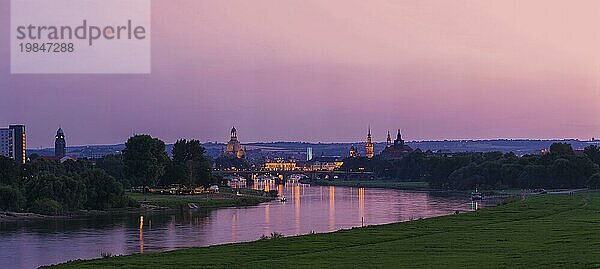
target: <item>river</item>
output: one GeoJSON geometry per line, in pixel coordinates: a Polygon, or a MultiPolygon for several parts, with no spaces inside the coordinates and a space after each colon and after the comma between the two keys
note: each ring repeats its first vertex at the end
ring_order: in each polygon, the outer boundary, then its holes
{"type": "Polygon", "coordinates": [[[272,186],[287,197],[287,202],[274,201],[256,206],[207,210],[160,211],[150,213],[113,216],[101,216],[22,222],[0,223],[0,268],[34,268],[38,266],[64,262],[69,260],[99,258],[103,252],[118,255],[124,254],[153,252],[195,246],[205,246],[233,242],[252,241],[275,232],[288,236],[316,232],[325,232],[365,225],[380,224],[451,214],[458,210],[463,211],[472,210],[473,206],[467,197],[451,197],[437,196],[429,193],[382,189],[371,189],[344,187],[316,186],[294,183],[272,186]]]}

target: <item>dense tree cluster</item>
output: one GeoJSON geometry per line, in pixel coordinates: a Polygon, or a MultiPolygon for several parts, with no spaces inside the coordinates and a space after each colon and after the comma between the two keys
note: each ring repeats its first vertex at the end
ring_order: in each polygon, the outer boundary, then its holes
{"type": "Polygon", "coordinates": [[[21,211],[28,211],[45,214],[57,214],[82,209],[105,209],[122,207],[134,204],[124,194],[123,185],[103,170],[94,167],[93,161],[84,159],[76,161],[69,160],[62,163],[33,156],[32,160],[25,165],[19,165],[12,159],[0,156],[0,166],[2,166],[0,180],[0,210],[21,211]]]}
{"type": "Polygon", "coordinates": [[[576,154],[568,143],[556,143],[551,146],[549,153],[541,155],[527,155],[519,157],[512,153],[504,153],[497,152],[477,153],[435,154],[428,152],[415,151],[402,158],[389,160],[376,155],[373,159],[361,158],[346,158],[342,170],[353,171],[363,170],[375,172],[378,177],[393,180],[418,181],[428,181],[431,187],[442,189],[513,188],[600,188],[600,149],[593,145],[586,148],[582,154],[576,154]]]}
{"type": "Polygon", "coordinates": [[[212,166],[210,160],[205,155],[205,149],[198,140],[190,140],[180,139],[174,144],[172,152],[172,160],[167,164],[167,169],[162,181],[164,183],[176,183],[191,187],[202,186],[208,187],[213,182],[212,177],[212,166]]]}
{"type": "Polygon", "coordinates": [[[154,186],[158,184],[180,184],[191,187],[210,185],[214,180],[211,174],[211,162],[205,155],[205,150],[197,140],[179,140],[174,146],[172,160],[167,155],[164,142],[148,135],[135,135],[126,142],[126,148],[122,155],[110,155],[97,159],[68,160],[62,163],[32,155],[26,165],[20,165],[12,159],[0,155],[0,210],[17,211],[28,211],[46,214],[58,214],[81,209],[105,209],[132,206],[136,204],[125,195],[125,188],[154,186]]]}

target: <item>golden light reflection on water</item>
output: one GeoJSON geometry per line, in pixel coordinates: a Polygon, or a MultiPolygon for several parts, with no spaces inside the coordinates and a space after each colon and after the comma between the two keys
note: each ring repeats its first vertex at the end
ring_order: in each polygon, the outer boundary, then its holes
{"type": "Polygon", "coordinates": [[[364,226],[364,208],[365,188],[362,188],[362,187],[358,189],[358,205],[359,215],[361,223],[361,226],[364,226]]]}
{"type": "MultiPolygon", "coordinates": [[[[256,240],[261,236],[277,232],[287,236],[317,232],[324,232],[360,226],[364,216],[364,224],[378,224],[454,213],[455,209],[466,210],[483,208],[486,204],[481,201],[471,202],[468,197],[440,197],[425,193],[417,193],[393,190],[353,188],[351,192],[352,200],[348,197],[351,188],[343,187],[312,186],[286,182],[284,185],[274,185],[287,198],[287,202],[273,201],[255,206],[226,208],[215,210],[194,210],[156,211],[149,215],[127,215],[126,219],[112,217],[98,220],[106,221],[101,231],[87,222],[77,221],[68,225],[59,222],[61,231],[57,236],[44,242],[44,255],[55,257],[62,255],[67,259],[74,259],[97,255],[103,251],[126,254],[152,252],[187,247],[202,246],[256,240]],[[90,241],[99,243],[90,245],[90,241]],[[134,221],[138,221],[137,228],[134,221]]],[[[32,268],[42,265],[30,262],[37,259],[43,259],[44,265],[57,262],[40,256],[41,251],[27,254],[22,260],[31,261],[23,267],[32,268]]],[[[8,261],[8,255],[19,257],[23,253],[7,249],[6,259],[0,258],[0,268],[11,268],[13,261],[8,261]]],[[[15,238],[21,241],[19,246],[34,249],[39,248],[39,243],[17,237],[21,233],[14,231],[15,238]]],[[[22,228],[26,231],[37,232],[37,226],[22,228]]]]}
{"type": "Polygon", "coordinates": [[[293,189],[293,197],[295,213],[295,233],[298,234],[300,233],[300,206],[301,200],[300,185],[298,184],[294,184],[293,189]]]}
{"type": "Polygon", "coordinates": [[[330,186],[329,189],[329,229],[332,230],[335,228],[335,188],[334,186],[330,186]]]}
{"type": "Polygon", "coordinates": [[[265,206],[265,211],[264,209],[265,215],[265,224],[264,228],[265,232],[264,234],[270,234],[270,204],[267,203],[265,206]]]}
{"type": "Polygon", "coordinates": [[[232,216],[231,223],[231,237],[234,242],[238,241],[237,240],[237,229],[238,223],[237,214],[234,213],[232,216]]]}
{"type": "Polygon", "coordinates": [[[144,251],[143,231],[144,219],[144,217],[143,216],[140,216],[139,221],[139,251],[142,255],[144,251]]]}
{"type": "Polygon", "coordinates": [[[276,188],[276,184],[274,179],[270,178],[258,178],[254,180],[252,185],[252,189],[257,190],[263,190],[268,192],[268,191],[276,188]]]}

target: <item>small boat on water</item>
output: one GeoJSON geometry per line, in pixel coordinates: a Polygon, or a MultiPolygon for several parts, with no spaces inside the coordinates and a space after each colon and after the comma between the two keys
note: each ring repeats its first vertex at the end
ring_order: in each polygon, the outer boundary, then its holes
{"type": "Polygon", "coordinates": [[[280,199],[281,202],[283,202],[287,201],[287,198],[285,196],[281,196],[280,199]]]}

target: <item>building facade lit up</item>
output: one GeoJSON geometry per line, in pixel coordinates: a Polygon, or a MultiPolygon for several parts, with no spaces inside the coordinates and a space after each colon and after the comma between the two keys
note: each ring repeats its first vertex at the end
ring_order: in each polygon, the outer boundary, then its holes
{"type": "Polygon", "coordinates": [[[14,159],[21,164],[25,164],[26,160],[26,134],[24,125],[11,125],[7,128],[0,128],[0,155],[14,159]]]}

